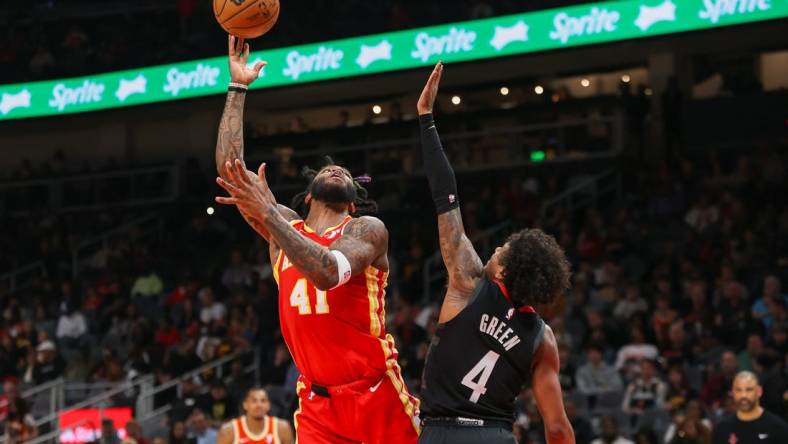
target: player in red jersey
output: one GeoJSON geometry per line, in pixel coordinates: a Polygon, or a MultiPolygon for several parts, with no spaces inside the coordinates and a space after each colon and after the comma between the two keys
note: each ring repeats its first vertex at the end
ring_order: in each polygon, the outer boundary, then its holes
{"type": "Polygon", "coordinates": [[[243,105],[247,86],[258,77],[260,66],[246,68],[249,46],[230,37],[230,71],[232,80],[220,126],[216,152],[218,182],[231,196],[217,198],[218,203],[236,205],[248,223],[269,242],[269,253],[279,288],[279,309],[282,334],[301,374],[297,387],[301,405],[293,418],[299,443],[415,443],[418,438],[418,401],[409,394],[400,373],[393,338],[386,334],[384,300],[389,265],[387,257],[388,233],[380,219],[360,214],[366,192],[344,168],[331,164],[314,173],[307,191],[298,204],[304,207],[303,216],[277,203],[266,181],[264,163],[256,174],[247,170],[243,162],[243,105]]]}
{"type": "Polygon", "coordinates": [[[270,404],[266,391],[259,387],[253,387],[248,390],[242,405],[245,414],[223,425],[218,434],[216,444],[293,444],[293,435],[290,425],[287,421],[268,415],[270,404]]]}

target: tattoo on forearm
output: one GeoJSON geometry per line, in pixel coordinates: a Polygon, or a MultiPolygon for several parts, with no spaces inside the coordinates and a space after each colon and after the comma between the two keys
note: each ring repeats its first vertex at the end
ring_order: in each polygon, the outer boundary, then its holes
{"type": "Polygon", "coordinates": [[[219,128],[215,155],[217,170],[220,176],[224,176],[224,166],[227,161],[232,161],[243,158],[244,145],[243,142],[243,111],[245,99],[245,94],[232,91],[228,92],[224,109],[219,128]]]}
{"type": "Polygon", "coordinates": [[[474,249],[470,241],[465,234],[460,211],[458,208],[439,215],[438,218],[440,249],[447,269],[450,277],[454,276],[462,278],[469,278],[478,277],[481,273],[483,267],[480,259],[474,249]]]}
{"type": "Polygon", "coordinates": [[[285,252],[292,263],[311,280],[316,283],[328,277],[337,275],[337,265],[329,249],[303,236],[290,226],[290,225],[276,208],[270,209],[264,225],[274,240],[285,252]]]}

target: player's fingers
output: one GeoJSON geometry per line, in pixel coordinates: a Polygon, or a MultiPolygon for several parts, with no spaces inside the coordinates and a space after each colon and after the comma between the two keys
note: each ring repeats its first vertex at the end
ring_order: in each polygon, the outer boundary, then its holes
{"type": "Polygon", "coordinates": [[[259,78],[260,71],[267,65],[267,62],[265,61],[260,61],[256,63],[255,64],[253,69],[259,78]]]}
{"type": "Polygon", "coordinates": [[[238,37],[236,43],[236,55],[241,56],[243,52],[244,45],[245,40],[242,38],[238,37]]]}
{"type": "Polygon", "coordinates": [[[247,43],[245,43],[243,49],[244,47],[244,51],[242,59],[242,60],[245,65],[248,60],[250,52],[250,45],[247,43]]]}
{"type": "Polygon", "coordinates": [[[235,40],[234,42],[234,37],[232,34],[228,34],[228,54],[231,56],[235,55],[234,54],[234,46],[235,40]]]}
{"type": "Polygon", "coordinates": [[[235,159],[235,171],[238,177],[239,183],[247,184],[250,183],[249,181],[245,164],[242,159],[235,159]]]}
{"type": "Polygon", "coordinates": [[[231,198],[219,196],[217,196],[216,198],[215,196],[215,201],[220,204],[227,205],[236,205],[236,201],[237,202],[235,198],[231,198]]]}
{"type": "Polygon", "coordinates": [[[228,193],[233,194],[237,191],[237,187],[221,178],[222,177],[217,177],[216,181],[218,185],[227,191],[228,193]]]}
{"type": "Polygon", "coordinates": [[[235,169],[233,166],[232,162],[226,160],[225,167],[228,176],[226,180],[232,183],[235,187],[235,185],[239,184],[239,180],[236,176],[235,169]]]}
{"type": "Polygon", "coordinates": [[[262,163],[259,168],[258,171],[258,176],[264,185],[267,185],[265,169],[266,169],[266,163],[262,163]]]}

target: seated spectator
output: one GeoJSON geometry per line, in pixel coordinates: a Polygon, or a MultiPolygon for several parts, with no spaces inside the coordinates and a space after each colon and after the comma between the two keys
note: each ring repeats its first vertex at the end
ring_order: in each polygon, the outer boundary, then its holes
{"type": "Polygon", "coordinates": [[[127,440],[131,439],[136,444],[149,444],[149,441],[143,436],[141,427],[138,422],[134,420],[131,420],[126,423],[125,428],[127,436],[127,440]]]}
{"type": "Polygon", "coordinates": [[[672,365],[668,373],[668,382],[665,401],[665,407],[671,411],[683,410],[689,401],[696,398],[697,394],[689,385],[686,378],[686,374],[681,365],[672,365]]]}
{"type": "Polygon", "coordinates": [[[626,287],[625,297],[619,301],[616,305],[613,313],[616,318],[623,322],[627,321],[635,315],[639,313],[645,313],[648,309],[648,305],[645,299],[641,295],[639,285],[631,284],[626,287]]]}
{"type": "Polygon", "coordinates": [[[205,287],[198,292],[198,296],[201,304],[200,315],[200,321],[205,324],[210,324],[213,322],[221,322],[226,318],[227,312],[226,308],[224,304],[215,300],[213,290],[209,287],[205,287]]]}
{"type": "Polygon", "coordinates": [[[668,444],[710,444],[712,424],[708,419],[704,417],[702,407],[699,401],[692,400],[687,403],[685,410],[676,413],[671,424],[665,434],[664,438],[664,442],[668,444]]]}
{"type": "Polygon", "coordinates": [[[592,345],[587,348],[587,362],[577,370],[576,376],[577,388],[580,393],[588,396],[615,391],[620,391],[623,387],[620,376],[614,367],[607,364],[602,358],[602,349],[596,345],[592,345]]]}
{"type": "Polygon", "coordinates": [[[673,323],[669,328],[667,336],[667,343],[662,346],[662,351],[661,355],[667,363],[669,365],[677,364],[684,365],[692,363],[692,351],[690,347],[691,340],[688,336],[684,327],[684,323],[680,320],[673,323]]]}
{"type": "Polygon", "coordinates": [[[729,396],[730,388],[734,378],[738,370],[738,363],[735,354],[730,351],[726,351],[721,354],[719,365],[719,370],[708,378],[703,387],[701,393],[701,400],[705,407],[709,409],[718,410],[723,406],[725,401],[729,396]]]}
{"type": "Polygon", "coordinates": [[[196,439],[187,435],[187,428],[185,422],[180,420],[174,422],[171,428],[169,438],[169,442],[166,444],[196,444],[196,439]]]}
{"type": "Polygon", "coordinates": [[[218,436],[217,428],[213,426],[206,416],[203,411],[199,409],[195,409],[192,413],[187,423],[190,430],[189,436],[193,437],[196,441],[196,444],[216,444],[217,434],[218,436]]]}
{"type": "Polygon", "coordinates": [[[572,399],[566,398],[564,401],[565,410],[575,435],[575,440],[577,444],[589,444],[593,438],[594,434],[592,426],[589,420],[578,413],[576,404],[572,399]]]}
{"type": "Polygon", "coordinates": [[[6,421],[6,435],[11,443],[21,443],[32,439],[38,436],[38,431],[35,425],[35,421],[33,417],[30,413],[26,402],[20,398],[15,398],[8,406],[6,421]]]}
{"type": "Polygon", "coordinates": [[[641,414],[650,409],[663,408],[667,389],[666,385],[658,375],[655,362],[650,360],[643,360],[641,364],[640,374],[626,389],[622,405],[622,409],[626,412],[635,415],[641,414]]]}
{"type": "Polygon", "coordinates": [[[198,400],[198,407],[206,417],[209,424],[217,428],[222,425],[226,421],[236,416],[238,411],[238,403],[229,394],[226,388],[222,382],[217,380],[211,384],[209,393],[202,395],[198,400]]]}
{"type": "Polygon", "coordinates": [[[638,373],[640,360],[656,360],[659,352],[656,346],[646,343],[645,334],[641,328],[635,326],[631,331],[630,343],[619,349],[616,361],[615,368],[624,374],[625,378],[629,380],[633,379],[638,373]]]}
{"type": "MultiPolygon", "coordinates": [[[[654,332],[658,343],[662,344],[666,342],[668,330],[678,316],[677,312],[671,308],[670,295],[659,293],[656,298],[656,304],[652,320],[654,332]]],[[[659,282],[664,282],[664,280],[660,280],[659,282]]]]}
{"type": "Polygon", "coordinates": [[[101,420],[101,431],[100,438],[93,442],[96,444],[121,444],[121,440],[119,436],[118,431],[115,427],[112,419],[106,418],[101,420]]]}
{"type": "Polygon", "coordinates": [[[66,366],[64,361],[58,353],[54,343],[50,340],[46,340],[39,344],[35,354],[31,354],[28,368],[25,375],[25,381],[34,383],[37,385],[53,380],[63,375],[66,366]]]}
{"type": "Polygon", "coordinates": [[[73,351],[81,354],[86,353],[89,355],[83,357],[90,360],[91,346],[92,342],[88,335],[87,323],[85,317],[73,302],[63,302],[61,305],[61,314],[58,320],[56,331],[56,336],[58,343],[64,351],[73,351]]]}
{"type": "Polygon", "coordinates": [[[748,336],[746,348],[739,353],[737,357],[738,367],[738,371],[753,371],[758,357],[762,352],[764,348],[763,339],[760,335],[752,333],[748,336]]]}
{"type": "Polygon", "coordinates": [[[160,295],[163,291],[163,282],[153,269],[150,269],[147,273],[138,276],[134,282],[130,293],[132,297],[141,297],[146,298],[160,295]]]}
{"type": "Polygon", "coordinates": [[[752,308],[752,317],[762,322],[764,327],[768,330],[773,324],[775,320],[770,312],[769,303],[781,299],[788,304],[788,295],[782,293],[781,288],[781,283],[778,277],[774,275],[769,275],[764,278],[763,289],[763,295],[754,302],[752,308]]]}
{"type": "Polygon", "coordinates": [[[619,427],[618,422],[614,416],[606,415],[601,420],[601,430],[600,437],[592,441],[592,444],[635,444],[630,440],[622,437],[619,431],[619,427]]]}
{"type": "Polygon", "coordinates": [[[240,291],[246,289],[251,288],[253,281],[253,270],[251,266],[244,262],[242,252],[236,249],[231,252],[231,262],[223,272],[221,279],[223,286],[232,292],[240,291]]]}

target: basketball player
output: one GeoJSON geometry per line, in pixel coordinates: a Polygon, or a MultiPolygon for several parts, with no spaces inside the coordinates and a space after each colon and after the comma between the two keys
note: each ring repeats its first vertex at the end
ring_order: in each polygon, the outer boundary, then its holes
{"type": "Polygon", "coordinates": [[[550,303],[568,287],[570,274],[568,261],[555,239],[536,229],[527,229],[512,235],[484,267],[464,231],[454,173],[442,148],[432,113],[443,68],[439,62],[430,77],[418,102],[422,149],[426,173],[437,211],[441,254],[448,271],[448,288],[440,311],[438,328],[427,355],[422,381],[422,421],[424,427],[419,443],[486,444],[513,443],[512,429],[515,412],[514,400],[524,383],[532,379],[534,397],[543,420],[548,444],[574,443],[574,435],[564,409],[559,379],[559,360],[556,340],[551,330],[534,310],[531,305],[550,303]]]}
{"type": "Polygon", "coordinates": [[[270,404],[266,391],[259,387],[252,387],[247,392],[242,405],[245,414],[223,425],[218,434],[216,444],[293,444],[292,429],[287,421],[268,415],[270,404]]]}
{"type": "Polygon", "coordinates": [[[737,374],[733,381],[732,388],[733,397],[736,404],[736,414],[725,418],[716,425],[712,434],[711,444],[781,444],[788,443],[788,424],[778,416],[765,410],[760,404],[760,399],[763,393],[763,388],[759,383],[756,375],[748,371],[744,371],[737,374]]]}
{"type": "Polygon", "coordinates": [[[216,150],[217,168],[220,176],[217,181],[231,196],[217,198],[218,203],[236,205],[249,224],[269,242],[269,254],[279,288],[279,311],[282,335],[302,375],[297,384],[300,406],[294,417],[297,438],[300,443],[415,443],[418,438],[418,401],[409,394],[400,374],[393,338],[386,334],[384,300],[389,265],[387,257],[388,231],[378,218],[360,215],[359,210],[373,207],[365,198],[366,192],[347,170],[333,164],[315,172],[305,194],[298,204],[304,208],[303,216],[277,203],[266,181],[264,163],[256,173],[246,170],[243,160],[242,116],[246,87],[257,78],[260,66],[250,69],[245,66],[250,49],[243,42],[229,37],[231,84],[221,122],[216,150]]]}

